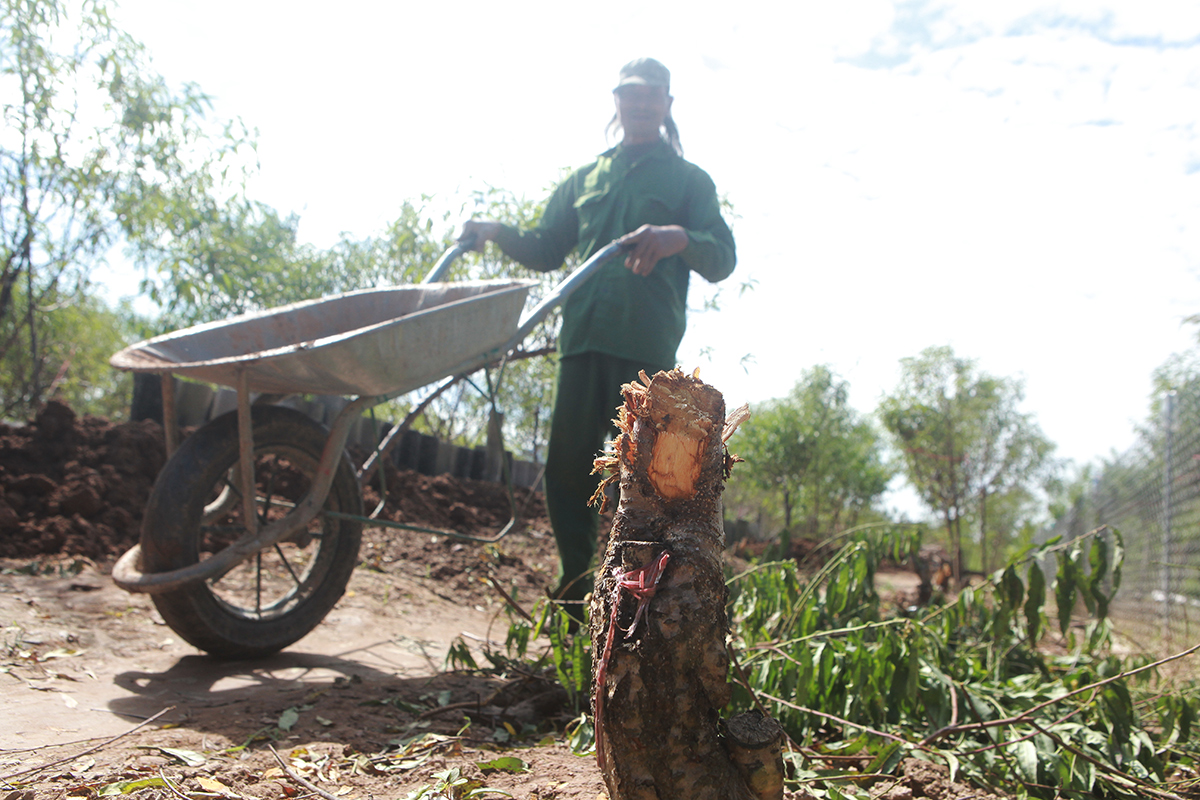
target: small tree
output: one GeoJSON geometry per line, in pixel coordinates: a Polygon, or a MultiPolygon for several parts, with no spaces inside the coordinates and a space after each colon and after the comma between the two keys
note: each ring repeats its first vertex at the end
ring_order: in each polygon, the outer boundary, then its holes
{"type": "Polygon", "coordinates": [[[869,507],[886,489],[894,471],[884,461],[880,436],[871,424],[848,405],[848,384],[835,376],[827,366],[817,366],[807,370],[787,397],[766,402],[754,408],[750,420],[746,423],[738,452],[747,459],[746,472],[748,480],[764,490],[776,493],[782,502],[784,531],[791,531],[795,512],[804,515],[803,529],[810,534],[837,529],[844,524],[854,524],[857,514],[869,507]]]}
{"type": "Polygon", "coordinates": [[[1053,448],[1029,415],[1016,411],[1022,396],[1021,383],[977,372],[973,361],[956,357],[950,347],[931,347],[918,357],[902,359],[901,385],[879,405],[880,417],[902,451],[906,475],[925,503],[942,517],[950,545],[955,580],[960,582],[963,570],[962,548],[963,520],[973,514],[979,523],[984,568],[990,563],[988,540],[988,502],[993,496],[1021,492],[1038,480],[1053,448]]]}
{"type": "Polygon", "coordinates": [[[1020,382],[1007,379],[986,379],[977,409],[981,416],[976,425],[977,437],[967,445],[966,469],[967,479],[975,496],[975,513],[979,533],[981,570],[987,574],[996,564],[996,554],[1001,550],[1002,540],[989,541],[991,536],[1019,527],[1020,509],[1028,504],[1030,487],[1040,482],[1052,464],[1050,457],[1055,446],[1046,439],[1031,415],[1020,412],[1017,407],[1024,397],[1020,382]]]}

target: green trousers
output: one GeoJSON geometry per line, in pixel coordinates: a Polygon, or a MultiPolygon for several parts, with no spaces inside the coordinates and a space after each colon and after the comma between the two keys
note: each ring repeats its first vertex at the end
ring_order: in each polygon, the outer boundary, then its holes
{"type": "Polygon", "coordinates": [[[599,518],[598,511],[587,505],[602,476],[591,475],[595,458],[616,432],[612,422],[622,401],[620,390],[622,385],[636,380],[641,369],[650,375],[674,366],[623,359],[595,352],[560,358],[545,475],[545,498],[559,553],[561,570],[559,590],[564,600],[580,600],[592,590],[591,563],[595,551],[599,518]]]}

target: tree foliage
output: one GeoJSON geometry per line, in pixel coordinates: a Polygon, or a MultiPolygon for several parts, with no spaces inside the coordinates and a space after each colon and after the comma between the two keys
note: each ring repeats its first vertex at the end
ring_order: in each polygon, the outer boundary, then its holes
{"type": "Polygon", "coordinates": [[[906,476],[923,500],[943,521],[951,547],[956,580],[963,571],[962,549],[964,520],[975,523],[981,546],[982,567],[986,570],[998,548],[989,538],[995,530],[995,512],[1007,505],[1009,511],[1037,485],[1049,465],[1052,446],[1031,416],[1017,410],[1024,394],[1020,381],[992,376],[977,370],[972,360],[956,357],[950,347],[927,348],[919,357],[902,359],[900,385],[880,404],[880,416],[903,454],[906,476]]]}
{"type": "Polygon", "coordinates": [[[172,205],[175,213],[151,220],[138,234],[138,257],[150,274],[143,288],[165,310],[159,324],[165,330],[354,290],[418,282],[452,241],[449,213],[432,214],[427,197],[402,202],[397,217],[379,234],[358,239],[345,235],[328,250],[302,243],[298,237],[299,217],[292,215],[284,217],[267,205],[236,197],[220,202],[206,196],[197,207],[182,203],[172,205]]]}
{"type": "Polygon", "coordinates": [[[791,530],[794,516],[802,519],[801,529],[806,533],[831,532],[856,524],[858,515],[882,495],[894,473],[883,456],[883,442],[874,425],[848,405],[848,384],[823,365],[808,369],[786,397],[768,401],[752,408],[752,415],[739,436],[738,453],[748,461],[744,472],[747,480],[782,502],[784,530],[791,530]]]}
{"type": "Polygon", "coordinates": [[[57,376],[67,344],[53,337],[70,335],[70,329],[52,319],[59,311],[92,297],[91,275],[123,233],[133,237],[175,215],[175,209],[162,202],[163,195],[206,194],[217,182],[215,165],[234,156],[243,141],[230,126],[213,146],[201,122],[208,100],[193,85],[175,94],[148,68],[142,47],[113,26],[104,4],[95,0],[28,2],[5,0],[0,7],[0,95],[3,99],[4,130],[0,137],[0,358],[6,366],[21,364],[21,371],[6,373],[1,401],[5,414],[24,415],[39,404],[51,386],[66,387],[76,380],[76,370],[57,376]]]}
{"type": "MultiPolygon", "coordinates": [[[[142,47],[112,25],[103,2],[24,3],[5,0],[2,19],[5,133],[0,141],[0,227],[3,262],[0,277],[0,386],[4,413],[22,416],[37,406],[50,388],[78,401],[112,395],[98,392],[109,354],[129,342],[129,327],[117,311],[107,318],[90,282],[91,273],[120,242],[147,272],[141,288],[162,310],[149,332],[160,332],[247,312],[351,290],[419,281],[450,242],[460,219],[430,212],[428,198],[401,203],[397,217],[381,234],[358,239],[346,236],[326,250],[299,241],[298,221],[244,195],[245,179],[252,167],[253,144],[247,130],[237,122],[218,124],[205,120],[209,99],[194,85],[175,93],[149,67],[142,47]],[[116,324],[85,343],[75,339],[103,317],[116,324]]],[[[506,370],[516,412],[509,411],[509,429],[535,453],[545,428],[548,392],[545,365],[516,363],[506,370]]],[[[451,438],[479,439],[486,424],[481,400],[451,396],[431,411],[432,426],[452,432],[451,438]]],[[[493,189],[474,198],[474,204],[494,217],[517,223],[530,223],[539,209],[533,204],[493,189]]],[[[494,257],[464,259],[455,277],[484,278],[514,275],[514,266],[494,257]]],[[[532,338],[541,346],[553,345],[554,320],[532,338]]]]}
{"type": "MultiPolygon", "coordinates": [[[[37,308],[35,321],[41,342],[38,354],[40,364],[54,367],[47,372],[42,396],[59,398],[75,409],[88,413],[115,418],[124,417],[128,412],[132,387],[131,375],[113,370],[108,363],[109,357],[145,331],[146,322],[137,316],[128,302],[123,302],[113,309],[95,295],[77,289],[74,293],[56,292],[44,296],[43,304],[37,308]]],[[[21,396],[37,366],[29,349],[14,346],[0,357],[0,396],[15,398],[21,396]]],[[[24,287],[18,287],[14,293],[15,303],[24,305],[24,287]]],[[[21,405],[4,413],[20,413],[21,405]]]]}

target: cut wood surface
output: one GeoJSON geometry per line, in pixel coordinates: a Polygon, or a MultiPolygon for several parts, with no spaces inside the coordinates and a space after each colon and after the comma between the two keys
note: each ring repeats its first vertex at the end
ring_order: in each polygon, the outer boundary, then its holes
{"type": "Polygon", "coordinates": [[[768,718],[754,722],[755,735],[736,743],[724,733],[719,713],[729,702],[726,597],[721,555],[724,545],[721,493],[735,459],[724,446],[736,423],[726,426],[722,393],[693,376],[673,369],[625,386],[613,452],[597,461],[597,469],[612,472],[606,482],[619,479],[620,499],[602,566],[598,569],[591,611],[591,633],[593,637],[597,755],[611,800],[665,798],[777,798],[782,796],[780,737],[761,733],[778,725],[768,718]]]}

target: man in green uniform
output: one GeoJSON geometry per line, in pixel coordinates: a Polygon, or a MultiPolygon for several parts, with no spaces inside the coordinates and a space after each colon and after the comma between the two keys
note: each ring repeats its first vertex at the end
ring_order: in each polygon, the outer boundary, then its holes
{"type": "Polygon", "coordinates": [[[593,460],[610,434],[611,421],[621,401],[620,388],[644,370],[649,374],[675,367],[676,350],[685,331],[687,290],[691,270],[713,283],[729,276],[735,267],[734,237],[721,215],[714,184],[703,170],[682,158],[676,127],[670,116],[669,71],[658,61],[643,57],[624,66],[614,93],[616,108],[614,123],[623,133],[620,144],[571,174],[553,193],[539,222],[527,232],[492,221],[470,221],[464,225],[462,239],[473,238],[476,250],[493,240],[509,258],[538,271],[557,270],[571,251],[578,250],[584,260],[615,239],[627,247],[627,258],[607,263],[565,301],[559,344],[559,369],[547,457],[546,500],[562,563],[558,597],[577,604],[592,587],[587,575],[595,548],[598,515],[586,505],[599,480],[591,474],[593,460]]]}

